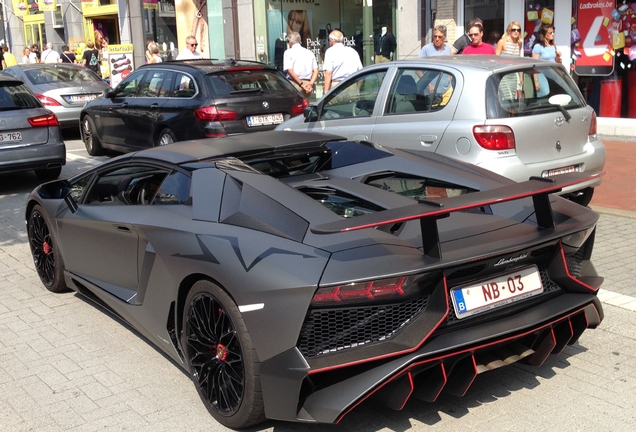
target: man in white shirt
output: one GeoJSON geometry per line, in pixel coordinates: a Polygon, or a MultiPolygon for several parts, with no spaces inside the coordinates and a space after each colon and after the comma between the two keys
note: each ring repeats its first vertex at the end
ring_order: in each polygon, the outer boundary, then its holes
{"type": "Polygon", "coordinates": [[[362,68],[359,55],[353,48],[344,46],[343,43],[344,37],[341,31],[337,30],[333,30],[329,36],[329,43],[330,47],[326,51],[323,65],[324,75],[324,92],[327,93],[330,89],[349,76],[362,68]]]}
{"type": "Polygon", "coordinates": [[[196,50],[198,46],[197,39],[191,35],[186,38],[186,48],[180,52],[176,58],[176,60],[182,60],[201,59],[202,57],[200,53],[196,50]]]}
{"type": "Polygon", "coordinates": [[[46,44],[46,49],[42,52],[41,57],[41,62],[44,63],[59,63],[60,61],[60,54],[53,50],[53,44],[50,42],[46,44]]]}
{"type": "Polygon", "coordinates": [[[283,70],[287,72],[288,78],[305,99],[309,100],[312,93],[319,72],[316,59],[313,53],[305,48],[301,44],[301,35],[297,32],[291,32],[288,37],[288,43],[290,48],[284,52],[283,59],[283,70]]]}

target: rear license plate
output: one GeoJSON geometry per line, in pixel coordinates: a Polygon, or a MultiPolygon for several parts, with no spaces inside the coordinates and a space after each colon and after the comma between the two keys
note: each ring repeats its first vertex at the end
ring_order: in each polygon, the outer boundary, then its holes
{"type": "Polygon", "coordinates": [[[531,266],[511,273],[497,276],[491,279],[482,281],[466,287],[462,287],[451,290],[451,297],[457,318],[460,319],[527,298],[542,293],[543,287],[537,266],[531,266]]]}
{"type": "Polygon", "coordinates": [[[247,117],[247,123],[249,127],[275,124],[279,124],[283,122],[283,115],[279,113],[275,114],[262,115],[250,116],[247,117]]]}
{"type": "Polygon", "coordinates": [[[72,95],[66,96],[67,101],[70,103],[86,103],[93,100],[97,98],[98,94],[86,94],[84,95],[72,95]]]}
{"type": "Polygon", "coordinates": [[[578,166],[574,165],[576,166],[569,166],[550,170],[549,169],[547,175],[548,177],[553,176],[570,173],[579,171],[578,170],[578,166]]]}
{"type": "Polygon", "coordinates": [[[20,142],[22,141],[22,137],[21,132],[8,132],[4,133],[0,133],[0,143],[13,142],[20,142]]]}

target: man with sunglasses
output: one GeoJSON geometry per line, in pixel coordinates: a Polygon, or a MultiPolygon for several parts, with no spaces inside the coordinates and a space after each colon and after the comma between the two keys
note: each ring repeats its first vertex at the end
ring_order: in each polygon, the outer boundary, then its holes
{"type": "Polygon", "coordinates": [[[483,43],[483,27],[480,23],[475,23],[469,28],[468,32],[468,36],[471,40],[471,44],[463,50],[462,54],[467,55],[496,55],[495,50],[493,46],[487,43],[483,43]]]}
{"type": "MultiPolygon", "coordinates": [[[[463,34],[458,38],[456,39],[451,48],[451,55],[461,54],[465,48],[471,44],[471,40],[468,34],[463,34]]],[[[475,24],[481,24],[483,27],[483,22],[479,17],[475,17],[468,22],[468,28],[472,27],[475,24]]]]}
{"type": "Polygon", "coordinates": [[[196,38],[191,35],[186,38],[186,48],[180,52],[176,58],[176,60],[183,60],[200,59],[202,58],[201,54],[197,50],[198,44],[196,38]]]}
{"type": "Polygon", "coordinates": [[[441,25],[437,25],[434,29],[433,34],[433,41],[427,45],[423,46],[419,54],[419,57],[426,57],[444,55],[451,55],[451,49],[445,42],[447,31],[446,26],[441,25]]]}

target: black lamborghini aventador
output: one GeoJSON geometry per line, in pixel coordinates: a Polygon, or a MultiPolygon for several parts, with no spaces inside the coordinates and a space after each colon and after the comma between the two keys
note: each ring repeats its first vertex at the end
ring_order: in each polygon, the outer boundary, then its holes
{"type": "Polygon", "coordinates": [[[426,152],[405,151],[349,141],[330,135],[295,132],[265,132],[219,139],[184,142],[121,156],[72,178],[44,184],[32,191],[25,209],[34,264],[44,285],[51,291],[76,290],[118,315],[188,371],[207,410],[223,425],[238,429],[266,419],[335,423],[369,397],[400,410],[410,397],[432,402],[443,392],[464,395],[477,374],[518,361],[539,365],[602,321],[604,315],[596,294],[602,282],[590,262],[598,214],[553,194],[565,187],[590,179],[575,173],[516,183],[482,169],[426,152]]]}

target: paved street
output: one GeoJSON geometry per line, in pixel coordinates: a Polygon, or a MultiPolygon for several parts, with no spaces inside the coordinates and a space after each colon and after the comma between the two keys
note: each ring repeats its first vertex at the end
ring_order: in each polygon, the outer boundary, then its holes
{"type": "MultiPolygon", "coordinates": [[[[27,242],[23,211],[25,196],[38,182],[33,174],[0,176],[0,431],[209,431],[226,430],[213,420],[202,405],[188,376],[125,324],[73,293],[54,295],[45,290],[35,273],[27,242]]],[[[631,163],[630,170],[619,173],[612,167],[636,149],[636,143],[608,142],[608,174],[591,205],[601,213],[593,259],[599,273],[606,278],[601,295],[605,310],[605,320],[598,329],[586,331],[578,342],[559,355],[551,356],[543,367],[535,368],[517,364],[479,376],[466,397],[443,396],[436,404],[410,401],[402,412],[369,404],[354,410],[339,426],[294,424],[270,421],[251,429],[255,431],[458,431],[632,431],[636,420],[636,275],[636,209],[618,205],[609,191],[624,191],[636,184],[636,174],[631,163]]],[[[62,175],[67,177],[109,157],[89,158],[76,134],[67,137],[68,161],[62,175]]],[[[636,195],[622,194],[625,204],[636,195]]]]}

